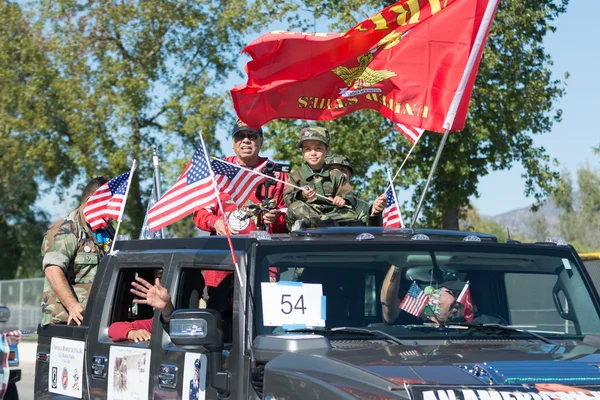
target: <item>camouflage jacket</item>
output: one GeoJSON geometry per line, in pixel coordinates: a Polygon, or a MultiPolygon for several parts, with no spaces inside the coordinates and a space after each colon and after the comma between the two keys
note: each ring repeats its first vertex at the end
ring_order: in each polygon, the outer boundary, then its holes
{"type": "MultiPolygon", "coordinates": [[[[292,171],[289,175],[289,182],[300,187],[308,186],[314,190],[318,195],[329,197],[339,196],[346,200],[352,207],[356,206],[356,198],[352,191],[353,189],[343,173],[326,165],[319,171],[313,171],[309,165],[304,162],[300,169],[292,171]]],[[[285,202],[288,206],[296,200],[306,201],[301,193],[302,191],[289,186],[285,190],[284,198],[285,202]]],[[[332,210],[338,208],[330,202],[317,196],[310,204],[317,205],[330,206],[332,210]]]]}
{"type": "MultiPolygon", "coordinates": [[[[114,229],[109,225],[105,228],[109,239],[100,244],[94,233],[84,218],[82,206],[72,212],[66,217],[56,222],[50,227],[43,240],[41,251],[43,259],[42,266],[45,271],[46,266],[54,265],[60,267],[63,271],[74,295],[85,308],[90,289],[96,274],[98,264],[105,253],[109,251],[114,233],[114,229]]],[[[54,292],[46,277],[42,298],[42,326],[52,323],[66,323],[68,319],[68,312],[54,292]]]]}

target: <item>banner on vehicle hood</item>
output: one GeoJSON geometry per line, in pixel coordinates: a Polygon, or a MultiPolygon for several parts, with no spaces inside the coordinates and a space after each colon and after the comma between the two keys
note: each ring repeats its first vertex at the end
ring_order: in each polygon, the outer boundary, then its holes
{"type": "Polygon", "coordinates": [[[458,386],[420,385],[407,385],[406,388],[409,393],[411,400],[600,400],[600,385],[588,386],[570,386],[559,384],[535,384],[536,385],[500,386],[478,386],[474,387],[458,386]]]}

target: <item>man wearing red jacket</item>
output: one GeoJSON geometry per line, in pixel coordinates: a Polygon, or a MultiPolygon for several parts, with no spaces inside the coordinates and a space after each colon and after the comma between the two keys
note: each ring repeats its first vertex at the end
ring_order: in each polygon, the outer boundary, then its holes
{"type": "MultiPolygon", "coordinates": [[[[211,208],[203,209],[194,212],[193,218],[196,225],[199,229],[209,232],[213,235],[225,235],[227,228],[231,234],[246,234],[257,230],[257,216],[248,216],[249,207],[261,205],[263,198],[259,198],[254,187],[248,199],[244,204],[236,205],[227,193],[220,193],[220,199],[224,210],[220,209],[218,204],[214,204],[211,208]],[[221,215],[225,216],[226,224],[222,220],[221,215]]],[[[264,141],[262,129],[254,130],[238,119],[232,132],[234,156],[225,157],[225,161],[248,168],[255,168],[265,164],[269,159],[258,156],[264,141]]],[[[278,182],[270,186],[266,197],[273,198],[275,208],[263,214],[263,221],[268,227],[269,233],[284,233],[288,232],[286,224],[286,207],[283,197],[285,190],[285,184],[278,182]]],[[[206,285],[210,287],[216,287],[229,272],[207,272],[205,274],[206,285]]],[[[283,172],[274,172],[275,178],[287,182],[289,176],[283,172]]],[[[272,278],[276,279],[276,272],[272,270],[272,278]]]]}

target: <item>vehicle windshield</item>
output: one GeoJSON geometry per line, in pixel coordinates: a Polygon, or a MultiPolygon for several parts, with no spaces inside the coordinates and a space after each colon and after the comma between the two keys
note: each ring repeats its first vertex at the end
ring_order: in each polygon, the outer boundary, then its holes
{"type": "Polygon", "coordinates": [[[254,291],[256,334],[278,333],[304,329],[325,331],[342,327],[375,330],[401,338],[439,339],[449,337],[472,337],[533,338],[532,332],[544,337],[579,338],[586,334],[600,332],[600,318],[588,284],[584,281],[580,267],[569,248],[476,243],[400,243],[396,242],[370,243],[317,243],[291,243],[287,246],[260,246],[257,253],[256,276],[254,291]],[[512,329],[498,329],[499,324],[512,329]],[[486,329],[480,329],[482,325],[491,325],[486,329]]]}

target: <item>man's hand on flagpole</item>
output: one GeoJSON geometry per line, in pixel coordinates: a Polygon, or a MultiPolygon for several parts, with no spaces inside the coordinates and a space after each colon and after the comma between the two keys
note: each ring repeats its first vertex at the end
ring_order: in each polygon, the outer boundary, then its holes
{"type": "Polygon", "coordinates": [[[377,215],[381,213],[385,208],[386,202],[386,195],[384,194],[378,197],[373,204],[372,209],[371,216],[377,215]]]}
{"type": "Polygon", "coordinates": [[[336,196],[333,198],[329,198],[333,204],[339,208],[341,208],[345,206],[346,205],[346,201],[341,197],[340,196],[336,196]]]}
{"type": "Polygon", "coordinates": [[[267,224],[273,224],[276,222],[277,218],[277,211],[275,210],[269,210],[268,212],[263,215],[263,221],[267,224]]]}
{"type": "Polygon", "coordinates": [[[306,200],[310,201],[314,199],[317,195],[317,194],[312,188],[308,187],[304,187],[302,191],[302,195],[306,200]]]}
{"type": "Polygon", "coordinates": [[[215,231],[218,236],[226,236],[227,234],[226,228],[227,229],[228,229],[230,234],[238,234],[239,232],[231,227],[229,224],[224,224],[226,223],[222,220],[224,219],[219,219],[215,222],[214,227],[215,231]]]}

